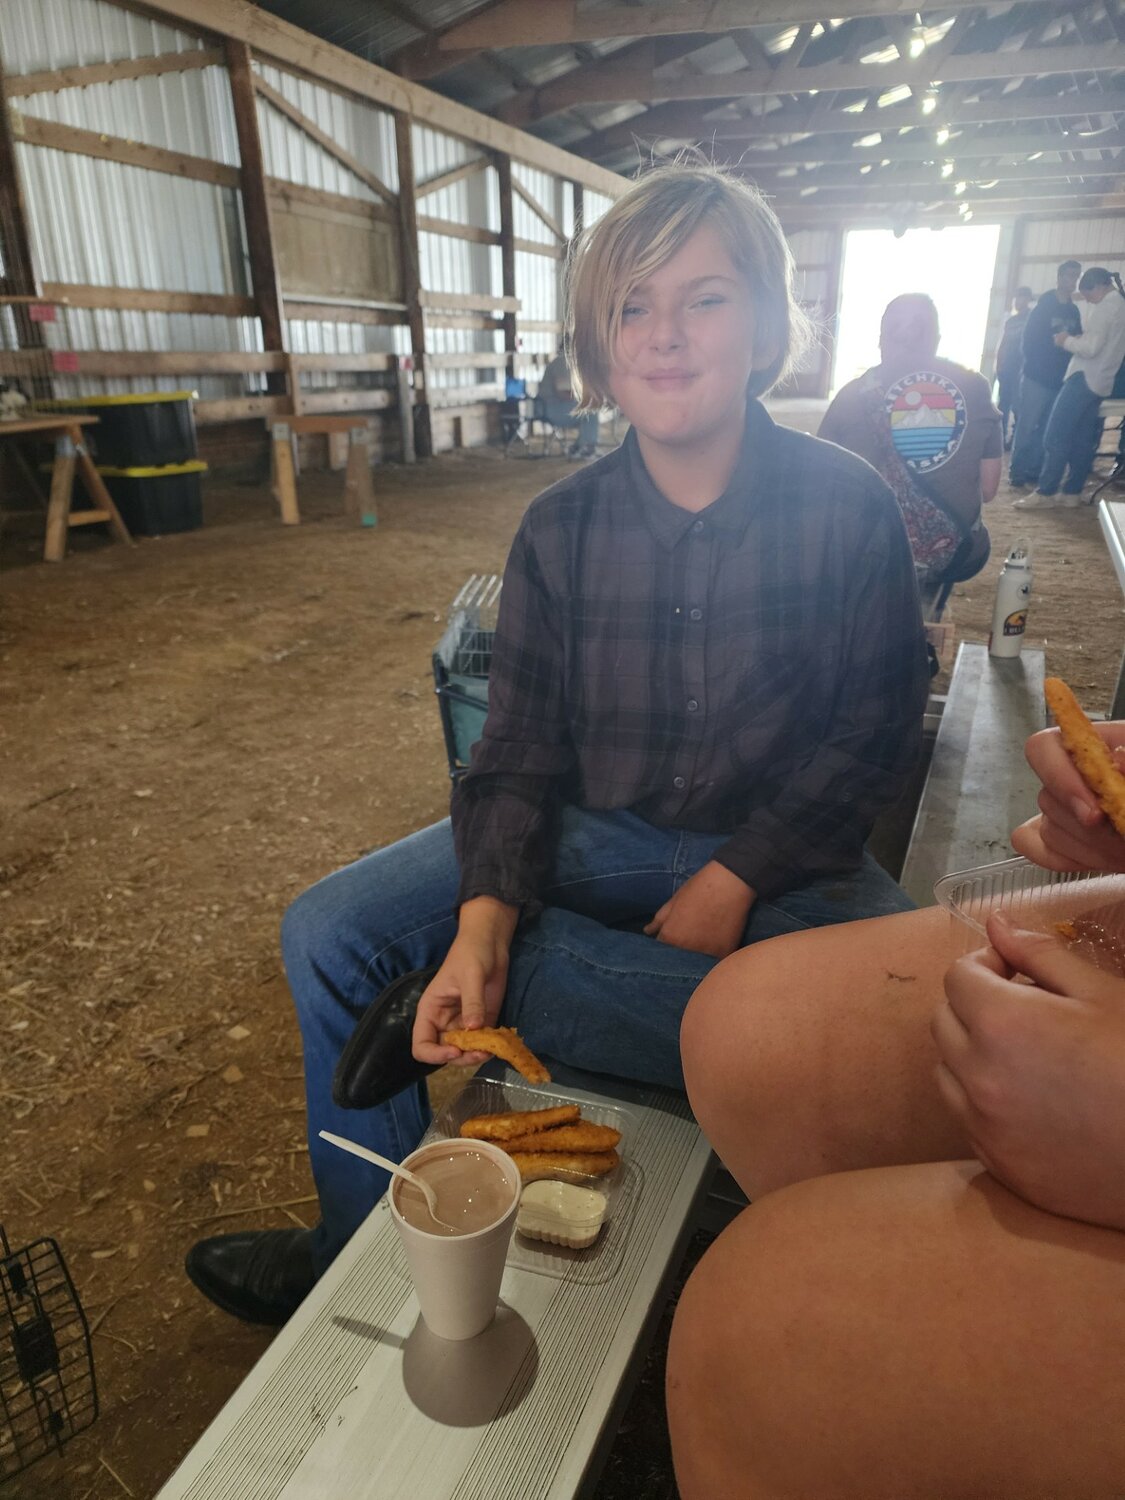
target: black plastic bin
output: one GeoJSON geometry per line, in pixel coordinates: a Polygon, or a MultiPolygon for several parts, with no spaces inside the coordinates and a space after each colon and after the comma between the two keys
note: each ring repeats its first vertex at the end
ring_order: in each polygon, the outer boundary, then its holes
{"type": "Polygon", "coordinates": [[[132,393],[127,395],[78,397],[38,403],[39,406],[58,410],[87,411],[99,418],[97,426],[87,430],[88,441],[97,463],[122,469],[183,464],[195,459],[198,453],[193,408],[194,391],[132,393]]]}
{"type": "Polygon", "coordinates": [[[195,461],[172,466],[115,468],[99,465],[99,470],[127,528],[134,535],[156,536],[193,530],[202,526],[201,476],[208,470],[205,462],[195,461]]]}

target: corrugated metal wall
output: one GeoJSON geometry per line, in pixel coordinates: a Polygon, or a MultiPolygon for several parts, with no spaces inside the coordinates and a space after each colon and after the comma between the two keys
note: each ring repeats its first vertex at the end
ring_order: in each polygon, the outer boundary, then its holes
{"type": "MultiPolygon", "coordinates": [[[[247,296],[250,286],[239,194],[230,188],[39,146],[18,145],[36,266],[41,281],[247,296]]],[[[239,161],[229,84],[222,66],[28,95],[17,102],[25,114],[237,166],[239,161]]],[[[9,75],[201,48],[201,40],[98,0],[5,0],[0,7],[0,46],[9,75]]],[[[44,325],[49,346],[74,349],[260,351],[260,327],[254,318],[64,308],[55,325],[44,325]]],[[[391,189],[398,189],[393,117],[388,112],[257,61],[260,77],[391,189]]],[[[263,97],[257,106],[266,171],[271,177],[371,204],[381,201],[371,188],[263,97]]],[[[503,288],[499,247],[423,230],[419,237],[421,281],[426,290],[499,297],[503,288]]],[[[408,328],[305,318],[287,320],[292,353],[410,352],[408,328]]],[[[490,165],[419,201],[419,215],[498,234],[500,221],[497,171],[490,165]]],[[[516,256],[516,289],[524,319],[542,323],[560,319],[562,259],[519,250],[516,256]]],[[[416,179],[421,183],[478,157],[479,148],[417,124],[412,129],[416,179]]],[[[435,354],[503,352],[500,330],[447,327],[435,311],[427,323],[427,348],[435,354]]],[[[513,174],[569,235],[573,227],[572,185],[516,163],[513,174]]],[[[185,376],[108,379],[54,376],[57,394],[113,393],[184,385],[185,376]]],[[[203,397],[220,399],[264,390],[264,375],[194,377],[186,376],[203,397]]],[[[498,371],[441,367],[428,376],[433,389],[495,385],[498,371]]],[[[517,238],[550,246],[556,237],[518,195],[514,207],[517,238]]],[[[383,383],[386,377],[305,372],[305,386],[383,383]]],[[[520,337],[524,353],[548,355],[558,340],[552,331],[529,331],[520,337]]],[[[612,200],[587,192],[587,219],[598,217],[612,200]]]]}
{"type": "MultiPolygon", "coordinates": [[[[231,236],[240,221],[234,189],[41,147],[17,145],[36,267],[41,280],[240,295],[246,292],[243,249],[231,236]]],[[[28,96],[17,101],[20,113],[238,165],[237,144],[225,70],[216,67],[28,96]]],[[[6,0],[0,8],[0,48],[11,74],[200,49],[199,39],[95,0],[6,0]]],[[[65,309],[55,325],[43,325],[48,344],[83,349],[133,349],[254,350],[261,347],[256,319],[127,311],[65,309]]],[[[170,389],[183,382],[174,376],[137,381],[55,377],[56,393],[122,392],[141,387],[170,389]]],[[[226,395],[231,382],[219,376],[192,381],[204,396],[226,395]]]]}

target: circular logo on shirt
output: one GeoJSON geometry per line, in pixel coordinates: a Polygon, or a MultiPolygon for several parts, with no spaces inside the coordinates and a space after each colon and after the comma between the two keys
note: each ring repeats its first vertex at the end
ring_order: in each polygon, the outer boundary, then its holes
{"type": "Polygon", "coordinates": [[[885,406],[896,451],[909,469],[919,473],[932,471],[942,466],[955,454],[963,438],[967,423],[965,398],[957,385],[945,376],[932,371],[916,371],[904,377],[889,387],[885,396],[885,406]]]}

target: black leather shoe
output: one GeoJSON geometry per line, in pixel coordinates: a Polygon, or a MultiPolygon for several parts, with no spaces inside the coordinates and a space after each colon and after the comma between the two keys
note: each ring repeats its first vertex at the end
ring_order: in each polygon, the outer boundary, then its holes
{"type": "Polygon", "coordinates": [[[185,1258],[185,1272],[196,1287],[223,1311],[250,1323],[279,1326],[285,1323],[316,1283],[311,1250],[312,1230],[286,1229],[231,1234],[203,1240],[194,1245],[185,1258]]]}
{"type": "Polygon", "coordinates": [[[339,1107],[356,1109],[373,1108],[436,1070],[436,1066],[419,1063],[412,1055],[412,1032],[420,998],[438,970],[433,967],[409,972],[387,986],[376,998],[361,1017],[338,1062],[333,1079],[333,1100],[339,1107]]]}

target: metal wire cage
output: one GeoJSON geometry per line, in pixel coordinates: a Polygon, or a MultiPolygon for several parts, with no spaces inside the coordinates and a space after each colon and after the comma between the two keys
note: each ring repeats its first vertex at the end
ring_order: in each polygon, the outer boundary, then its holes
{"type": "Polygon", "coordinates": [[[4,1229],[0,1228],[0,1484],[50,1453],[58,1453],[66,1441],[92,1424],[99,1412],[89,1331],[84,1313],[56,1241],[44,1238],[13,1252],[4,1229]]]}
{"type": "Polygon", "coordinates": [[[497,575],[472,575],[465,583],[450,607],[447,627],[432,656],[433,673],[451,778],[456,779],[467,768],[472,747],[481,734],[487,712],[488,684],[497,609],[502,579],[497,575]]]}

